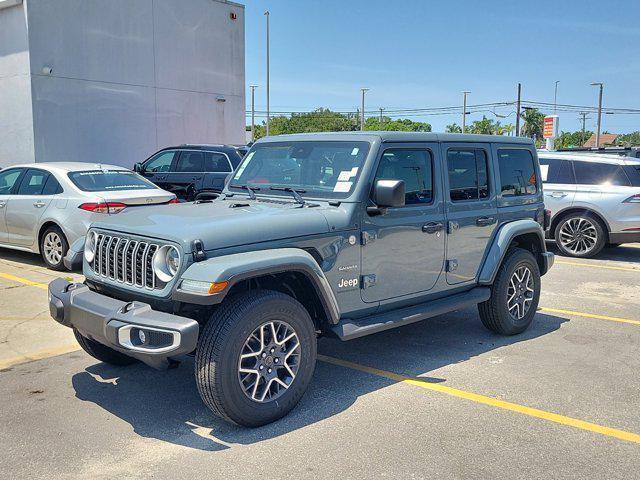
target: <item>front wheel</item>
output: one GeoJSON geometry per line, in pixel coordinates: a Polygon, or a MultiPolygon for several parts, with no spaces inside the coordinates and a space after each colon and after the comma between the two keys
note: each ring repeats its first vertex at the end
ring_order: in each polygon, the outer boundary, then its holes
{"type": "Polygon", "coordinates": [[[255,427],[267,424],[283,417],[296,405],[304,393],[311,379],[315,367],[317,348],[314,324],[305,308],[293,298],[280,292],[264,290],[244,293],[227,300],[208,322],[203,331],[196,351],[195,366],[196,383],[203,402],[218,416],[244,426],[255,427]]]}
{"type": "Polygon", "coordinates": [[[76,339],[83,350],[95,359],[105,363],[117,366],[126,366],[137,362],[137,360],[110,348],[83,335],[75,329],[73,331],[76,339]]]}
{"type": "Polygon", "coordinates": [[[493,332],[505,335],[513,335],[521,333],[527,329],[533,320],[539,301],[541,287],[539,267],[534,256],[530,251],[519,248],[513,248],[507,253],[499,269],[494,282],[489,300],[478,305],[479,312],[483,325],[493,332]]]}

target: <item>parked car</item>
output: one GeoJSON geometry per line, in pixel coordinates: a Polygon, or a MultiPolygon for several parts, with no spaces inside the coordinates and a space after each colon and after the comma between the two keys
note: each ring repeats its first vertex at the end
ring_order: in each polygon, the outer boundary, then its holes
{"type": "Polygon", "coordinates": [[[545,250],[543,197],[536,151],[531,140],[517,137],[396,132],[271,136],[253,145],[219,199],[109,218],[92,226],[82,246],[79,240],[67,257],[68,261],[82,260],[86,283],[72,284],[61,278],[49,284],[50,312],[56,321],[73,329],[80,346],[97,360],[121,366],[138,360],[159,369],[173,365],[182,354],[195,353],[196,385],[205,404],[216,414],[244,426],[260,426],[282,417],[297,404],[311,380],[317,356],[316,338],[320,334],[349,340],[477,304],[481,321],[489,330],[506,335],[520,334],[530,325],[538,305],[542,277],[552,265],[554,256],[545,250]]]}
{"type": "Polygon", "coordinates": [[[64,270],[63,259],[71,243],[85,235],[90,224],[101,217],[117,214],[123,210],[143,205],[177,202],[175,195],[160,189],[134,172],[116,166],[85,163],[37,163],[10,167],[0,171],[0,247],[39,253],[49,268],[56,270],[64,270]]]}
{"type": "Polygon", "coordinates": [[[585,258],[595,256],[606,246],[617,246],[624,243],[640,242],[640,160],[628,157],[556,152],[539,152],[540,162],[545,195],[545,204],[551,211],[551,219],[547,237],[554,238],[561,253],[568,256],[585,258]]]}
{"type": "Polygon", "coordinates": [[[135,165],[134,170],[161,188],[175,194],[180,200],[191,201],[198,199],[212,199],[217,197],[223,189],[225,180],[235,169],[239,164],[244,156],[238,147],[227,145],[181,145],[181,146],[165,148],[156,153],[143,162],[135,165]]]}

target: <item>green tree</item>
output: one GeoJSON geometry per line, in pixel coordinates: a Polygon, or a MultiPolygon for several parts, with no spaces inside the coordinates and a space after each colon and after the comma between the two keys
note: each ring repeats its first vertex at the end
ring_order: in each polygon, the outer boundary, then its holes
{"type": "Polygon", "coordinates": [[[487,118],[483,116],[482,120],[475,121],[465,129],[465,133],[478,134],[482,134],[495,135],[499,134],[500,128],[500,123],[487,118]]]}
{"type": "MultiPolygon", "coordinates": [[[[359,126],[357,116],[352,114],[343,114],[326,109],[320,108],[310,112],[292,114],[291,117],[281,116],[270,118],[270,134],[273,135],[297,133],[344,131],[350,131],[357,130],[359,126]]],[[[261,125],[256,125],[256,139],[263,137],[266,133],[266,125],[264,121],[261,125]]]]}
{"type": "Polygon", "coordinates": [[[454,122],[455,123],[450,124],[445,127],[445,132],[450,133],[462,133],[462,129],[461,128],[458,124],[454,122]]]}
{"type": "Polygon", "coordinates": [[[555,141],[555,149],[566,148],[581,147],[591,136],[593,132],[589,131],[585,131],[584,133],[580,130],[581,131],[570,132],[562,131],[558,137],[555,141]]]}
{"type": "Polygon", "coordinates": [[[626,134],[620,135],[616,140],[616,145],[627,147],[636,146],[640,146],[640,131],[637,131],[626,134]]]}
{"type": "Polygon", "coordinates": [[[379,117],[370,117],[365,120],[365,130],[372,131],[402,131],[425,132],[431,132],[432,128],[430,124],[425,122],[418,122],[408,119],[398,119],[394,120],[386,116],[382,118],[382,122],[381,123],[379,117]]]}
{"type": "Polygon", "coordinates": [[[543,127],[545,114],[534,108],[526,108],[521,114],[521,118],[525,121],[521,130],[521,135],[541,140],[543,137],[543,127]]]}

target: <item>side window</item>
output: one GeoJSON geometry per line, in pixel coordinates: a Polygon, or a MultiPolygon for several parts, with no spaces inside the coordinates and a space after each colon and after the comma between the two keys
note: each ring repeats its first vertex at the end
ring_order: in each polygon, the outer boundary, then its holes
{"type": "Polygon", "coordinates": [[[630,186],[629,179],[619,165],[591,162],[573,161],[577,183],[585,185],[602,185],[606,184],[611,185],[630,186]]]}
{"type": "Polygon", "coordinates": [[[550,158],[540,158],[541,179],[543,183],[564,184],[574,184],[575,180],[571,163],[567,160],[550,158]]]}
{"type": "Polygon", "coordinates": [[[42,192],[42,195],[53,195],[58,194],[64,192],[61,186],[53,174],[50,174],[47,179],[42,192]]]}
{"type": "Polygon", "coordinates": [[[447,152],[447,158],[450,193],[450,197],[452,201],[456,201],[477,200],[487,198],[489,194],[487,156],[485,151],[481,149],[452,149],[447,152]]]}
{"type": "Polygon", "coordinates": [[[500,174],[502,196],[519,196],[537,193],[537,181],[533,157],[530,151],[525,149],[498,149],[498,159],[500,174]]]}
{"type": "Polygon", "coordinates": [[[209,152],[205,152],[204,163],[204,172],[231,172],[231,168],[226,156],[222,154],[209,152]]]}
{"type": "Polygon", "coordinates": [[[167,151],[160,153],[145,163],[144,168],[145,171],[155,173],[162,172],[166,172],[170,171],[170,168],[176,153],[175,151],[167,151]]]}
{"type": "Polygon", "coordinates": [[[384,179],[391,180],[403,180],[405,183],[405,205],[422,204],[429,204],[433,199],[432,156],[430,151],[417,149],[389,149],[384,152],[379,164],[376,176],[376,180],[384,179]]]}
{"type": "Polygon", "coordinates": [[[0,172],[0,195],[9,195],[16,182],[20,176],[23,170],[21,169],[11,169],[0,172]]]}
{"type": "Polygon", "coordinates": [[[175,172],[202,172],[203,171],[204,156],[203,152],[196,152],[186,151],[181,153],[175,172]]]}
{"type": "Polygon", "coordinates": [[[17,192],[18,195],[41,195],[45,184],[49,176],[49,173],[41,170],[29,169],[21,181],[20,185],[17,192]]]}

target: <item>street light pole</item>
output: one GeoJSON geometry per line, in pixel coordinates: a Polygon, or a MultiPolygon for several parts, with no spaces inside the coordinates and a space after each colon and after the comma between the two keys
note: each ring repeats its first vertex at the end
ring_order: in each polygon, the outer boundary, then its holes
{"type": "Polygon", "coordinates": [[[557,105],[557,93],[558,85],[559,81],[555,81],[554,98],[554,115],[556,115],[557,105]]]}
{"type": "Polygon", "coordinates": [[[365,112],[364,114],[365,104],[365,93],[370,89],[368,88],[361,88],[361,109],[360,116],[361,114],[360,125],[360,130],[364,132],[365,112]]]}
{"type": "Polygon", "coordinates": [[[266,17],[266,136],[269,136],[270,110],[270,85],[269,76],[270,72],[269,43],[269,23],[270,13],[267,9],[264,14],[266,17]]]}
{"type": "Polygon", "coordinates": [[[463,101],[462,122],[462,133],[465,133],[467,108],[467,94],[472,93],[469,91],[463,91],[463,101]]]}
{"type": "Polygon", "coordinates": [[[596,143],[595,147],[599,149],[600,143],[601,121],[602,110],[602,106],[603,88],[604,84],[601,82],[594,82],[590,85],[599,87],[599,100],[598,113],[597,124],[596,139],[596,143]]]}
{"type": "Polygon", "coordinates": [[[257,87],[257,85],[250,85],[251,93],[251,142],[255,142],[255,90],[257,87]]]}

